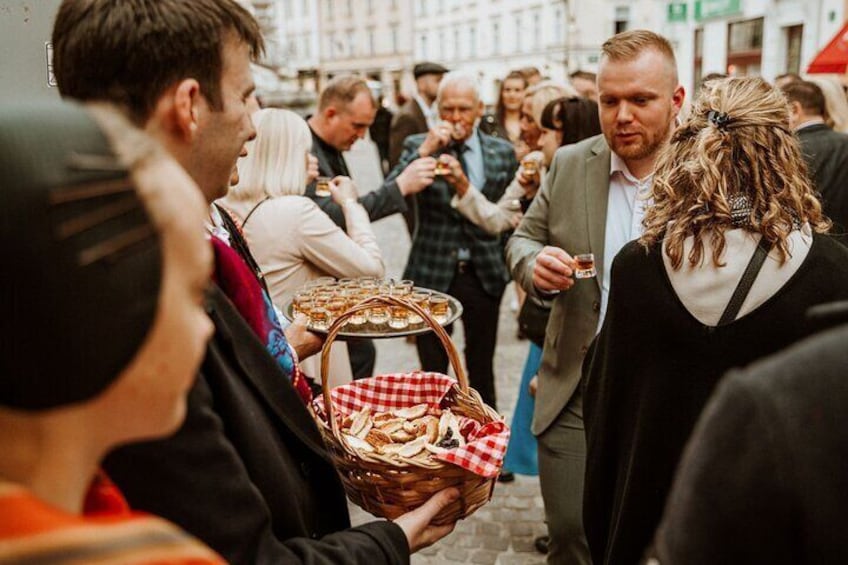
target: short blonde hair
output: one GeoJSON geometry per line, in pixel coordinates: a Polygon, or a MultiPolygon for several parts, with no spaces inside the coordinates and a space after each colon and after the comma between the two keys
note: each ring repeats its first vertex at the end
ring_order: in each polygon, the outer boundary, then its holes
{"type": "Polygon", "coordinates": [[[268,108],[257,112],[253,117],[257,133],[256,137],[248,147],[248,155],[239,161],[239,183],[230,189],[230,194],[240,200],[259,200],[266,197],[274,197],[286,195],[302,195],[306,188],[307,173],[306,162],[306,154],[312,147],[312,137],[306,122],[294,112],[282,109],[268,108]]]}
{"type": "Polygon", "coordinates": [[[361,77],[353,75],[341,75],[330,80],[322,91],[319,98],[318,105],[318,112],[322,111],[332,105],[337,105],[341,111],[346,109],[361,92],[366,92],[376,110],[377,105],[369,88],[366,81],[361,77]]]}
{"type": "Polygon", "coordinates": [[[565,85],[549,80],[544,80],[528,88],[524,97],[531,97],[531,116],[538,127],[541,127],[541,116],[547,104],[556,99],[564,97],[580,97],[575,89],[569,85],[565,85]]]}
{"type": "Polygon", "coordinates": [[[677,66],[675,54],[671,43],[664,37],[651,31],[643,29],[624,31],[615,35],[604,42],[601,48],[602,56],[611,61],[620,62],[627,62],[636,59],[648,50],[653,50],[659,53],[666,59],[674,73],[673,77],[675,85],[677,84],[677,66]]]}
{"type": "Polygon", "coordinates": [[[660,152],[652,187],[653,205],[649,207],[644,220],[645,231],[639,242],[648,248],[663,240],[673,268],[678,269],[683,261],[684,239],[694,235],[695,244],[688,257],[689,265],[701,264],[704,250],[703,239],[709,236],[713,249],[712,263],[721,267],[725,243],[724,232],[735,227],[731,201],[740,196],[746,197],[750,206],[745,229],[759,234],[778,249],[784,262],[789,255],[787,237],[799,223],[808,222],[814,231],[822,233],[829,229],[830,223],[822,214],[821,204],[816,198],[797,139],[790,130],[788,103],[781,92],[757,76],[712,80],[701,91],[687,120],[674,132],[668,145],[660,152]]]}

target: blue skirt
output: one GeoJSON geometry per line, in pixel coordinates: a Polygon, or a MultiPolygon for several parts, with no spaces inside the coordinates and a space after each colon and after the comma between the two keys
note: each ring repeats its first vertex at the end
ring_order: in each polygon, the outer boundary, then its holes
{"type": "Polygon", "coordinates": [[[533,476],[538,475],[537,441],[531,430],[531,426],[535,404],[535,399],[529,394],[528,386],[532,378],[537,374],[541,361],[542,349],[536,345],[531,343],[519,386],[519,393],[512,419],[510,439],[504,461],[504,471],[533,476]]]}

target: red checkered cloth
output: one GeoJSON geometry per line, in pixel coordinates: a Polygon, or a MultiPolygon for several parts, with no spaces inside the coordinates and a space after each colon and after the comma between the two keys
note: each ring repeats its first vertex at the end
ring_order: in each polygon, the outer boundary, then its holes
{"type": "MultiPolygon", "coordinates": [[[[455,379],[439,373],[416,372],[412,373],[383,375],[357,381],[331,389],[331,396],[334,412],[342,419],[368,405],[374,412],[384,412],[426,403],[434,407],[439,406],[446,395],[457,383],[455,379]]],[[[468,442],[465,446],[449,450],[445,453],[432,456],[442,461],[456,465],[483,477],[494,478],[500,473],[509,438],[510,432],[504,421],[495,421],[484,425],[469,418],[461,418],[460,429],[468,442]]],[[[324,418],[323,398],[318,397],[313,402],[316,413],[324,418]]]]}

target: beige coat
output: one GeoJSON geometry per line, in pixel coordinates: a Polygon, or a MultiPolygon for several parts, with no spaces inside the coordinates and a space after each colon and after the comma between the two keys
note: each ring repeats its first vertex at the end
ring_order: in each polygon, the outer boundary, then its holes
{"type": "MultiPolygon", "coordinates": [[[[346,206],[344,211],[348,234],[343,231],[309,198],[302,196],[283,196],[266,200],[252,214],[242,230],[252,253],[263,273],[273,301],[282,310],[290,300],[295,291],[307,282],[326,275],[337,277],[383,276],[385,267],[366,211],[357,202],[346,206]]],[[[331,386],[352,380],[346,343],[335,342],[331,357],[331,386]]],[[[229,196],[218,202],[232,213],[240,227],[257,202],[236,200],[229,196]]],[[[320,356],[316,355],[299,363],[306,374],[318,379],[320,375],[320,356]]]]}
{"type": "MultiPolygon", "coordinates": [[[[454,196],[451,200],[451,206],[470,221],[488,233],[493,235],[514,229],[522,218],[520,199],[524,196],[526,192],[517,179],[514,178],[497,203],[492,202],[475,187],[471,186],[463,197],[454,196]]],[[[545,169],[541,168],[541,179],[543,183],[546,175],[545,169]]],[[[541,160],[541,151],[531,153],[541,160]]]]}
{"type": "Polygon", "coordinates": [[[597,277],[579,281],[569,290],[561,293],[553,300],[541,362],[532,433],[539,435],[551,425],[572,397],[580,383],[582,362],[597,329],[601,296],[600,282],[603,276],[605,233],[610,171],[610,152],[603,137],[599,135],[561,149],[557,153],[539,192],[507,245],[507,261],[513,277],[528,293],[539,296],[533,284],[533,271],[536,256],[545,245],[560,247],[571,255],[590,252],[594,253],[597,277]]]}

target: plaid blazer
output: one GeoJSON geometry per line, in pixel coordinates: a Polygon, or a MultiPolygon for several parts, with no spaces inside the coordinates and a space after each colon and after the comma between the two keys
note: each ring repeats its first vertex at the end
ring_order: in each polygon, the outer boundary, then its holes
{"type": "MultiPolygon", "coordinates": [[[[443,292],[447,291],[455,275],[458,248],[467,248],[471,250],[471,261],[485,291],[495,297],[500,296],[510,278],[504,259],[503,238],[499,235],[489,235],[469,221],[449,204],[455,191],[442,179],[437,177],[433,184],[418,194],[418,225],[414,235],[408,262],[403,276],[414,281],[419,285],[443,292]]],[[[483,187],[477,187],[491,202],[497,202],[513,178],[518,166],[513,147],[509,142],[477,132],[480,137],[486,181],[483,187]]],[[[387,180],[391,180],[398,176],[409,163],[418,157],[418,149],[426,137],[426,133],[406,137],[401,158],[387,180]]]]}

